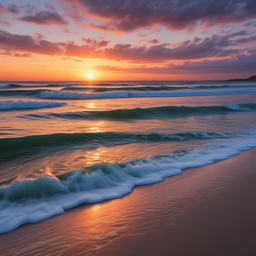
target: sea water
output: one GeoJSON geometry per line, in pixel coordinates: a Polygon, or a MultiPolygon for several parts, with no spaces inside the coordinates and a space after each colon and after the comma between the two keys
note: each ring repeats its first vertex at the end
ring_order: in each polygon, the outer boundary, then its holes
{"type": "Polygon", "coordinates": [[[132,192],[136,186],[151,184],[162,181],[167,177],[181,174],[184,169],[212,164],[238,154],[242,151],[256,147],[256,83],[212,81],[150,81],[107,82],[1,82],[0,89],[0,233],[11,231],[26,223],[35,223],[63,213],[67,210],[85,203],[94,204],[107,200],[119,198],[132,192]]]}

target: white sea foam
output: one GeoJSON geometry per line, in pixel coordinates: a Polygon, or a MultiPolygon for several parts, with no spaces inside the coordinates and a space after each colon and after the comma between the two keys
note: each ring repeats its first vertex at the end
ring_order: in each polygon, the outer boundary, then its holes
{"type": "Polygon", "coordinates": [[[40,93],[40,98],[64,99],[100,99],[123,98],[131,98],[154,97],[177,97],[200,96],[207,96],[222,95],[239,94],[252,93],[256,93],[256,89],[239,89],[235,90],[212,90],[184,91],[168,92],[170,91],[149,92],[151,91],[145,92],[114,92],[92,93],[85,93],[73,92],[59,91],[49,92],[45,91],[40,93]]]}
{"type": "Polygon", "coordinates": [[[0,84],[0,89],[8,88],[9,86],[9,84],[0,84]]]}
{"type": "Polygon", "coordinates": [[[225,107],[231,110],[238,111],[251,111],[252,109],[248,107],[244,107],[240,106],[237,104],[232,104],[230,105],[225,105],[225,107]]]}
{"type": "Polygon", "coordinates": [[[60,91],[57,91],[53,92],[43,92],[40,94],[40,98],[44,98],[63,99],[95,99],[114,98],[128,98],[130,93],[124,92],[115,92],[97,93],[86,93],[70,92],[60,91]]]}
{"type": "Polygon", "coordinates": [[[64,103],[41,101],[24,101],[20,100],[15,102],[11,101],[5,102],[0,102],[0,110],[5,110],[22,109],[29,109],[48,108],[59,107],[66,103],[64,103]]]}
{"type": "Polygon", "coordinates": [[[0,233],[8,232],[26,223],[34,223],[62,213],[66,210],[83,203],[97,203],[106,200],[118,198],[130,193],[135,186],[150,184],[163,181],[165,177],[181,174],[183,169],[202,166],[212,164],[238,154],[242,151],[250,149],[256,146],[256,137],[255,131],[237,138],[233,138],[220,141],[216,141],[196,148],[168,153],[162,155],[150,156],[145,159],[135,159],[121,164],[109,163],[102,163],[94,166],[94,171],[90,174],[77,170],[72,172],[68,175],[62,181],[53,176],[47,174],[35,180],[25,179],[15,182],[9,186],[0,188],[0,233]]]}

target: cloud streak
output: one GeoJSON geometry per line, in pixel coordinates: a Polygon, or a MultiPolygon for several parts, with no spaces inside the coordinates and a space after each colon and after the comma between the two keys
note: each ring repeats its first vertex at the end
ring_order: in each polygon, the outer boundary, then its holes
{"type": "Polygon", "coordinates": [[[40,11],[35,14],[31,15],[26,15],[19,18],[20,21],[33,23],[34,24],[44,26],[48,26],[57,25],[57,26],[61,25],[61,26],[70,24],[69,23],[69,22],[61,17],[57,12],[45,11],[40,11]]]}
{"type": "Polygon", "coordinates": [[[255,72],[256,68],[256,54],[247,55],[241,54],[229,59],[215,60],[204,60],[196,62],[189,62],[187,61],[182,64],[177,65],[171,64],[167,66],[159,67],[148,67],[144,65],[137,67],[126,68],[122,68],[115,66],[100,65],[94,67],[95,70],[103,72],[117,72],[128,73],[165,74],[190,74],[213,73],[246,73],[255,72]]]}
{"type": "Polygon", "coordinates": [[[256,14],[256,4],[255,0],[221,0],[223,1],[208,0],[127,0],[59,0],[69,5],[77,5],[81,9],[89,16],[94,18],[103,20],[105,23],[98,25],[90,24],[91,28],[115,32],[129,32],[143,28],[150,28],[156,25],[162,25],[168,29],[175,30],[190,29],[196,27],[206,28],[218,24],[224,24],[240,22],[255,18],[256,14]]]}
{"type": "Polygon", "coordinates": [[[0,49],[7,50],[25,51],[28,52],[49,55],[61,55],[80,58],[94,58],[110,60],[134,62],[162,62],[170,60],[190,60],[214,57],[226,57],[239,54],[248,50],[248,49],[243,50],[238,48],[232,48],[244,43],[256,40],[256,36],[231,40],[229,35],[224,36],[214,35],[202,39],[195,37],[191,40],[184,41],[171,46],[168,44],[159,44],[148,47],[144,46],[134,46],[130,44],[117,44],[110,46],[111,42],[104,40],[97,40],[94,38],[82,38],[83,45],[78,45],[73,41],[53,43],[42,38],[41,34],[37,33],[34,37],[27,35],[26,36],[22,35],[12,34],[2,30],[0,30],[0,49]]]}
{"type": "Polygon", "coordinates": [[[27,36],[14,34],[9,33],[2,30],[0,30],[0,47],[3,49],[11,51],[12,50],[16,50],[29,52],[47,55],[59,55],[63,52],[61,48],[55,43],[50,42],[46,40],[41,40],[37,41],[32,37],[28,35],[27,36]]]}

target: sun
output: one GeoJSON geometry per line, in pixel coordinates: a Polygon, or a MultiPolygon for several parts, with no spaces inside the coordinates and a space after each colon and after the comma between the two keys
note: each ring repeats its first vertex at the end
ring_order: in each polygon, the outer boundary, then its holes
{"type": "Polygon", "coordinates": [[[92,74],[87,74],[87,76],[89,79],[93,79],[94,77],[94,75],[92,74]]]}

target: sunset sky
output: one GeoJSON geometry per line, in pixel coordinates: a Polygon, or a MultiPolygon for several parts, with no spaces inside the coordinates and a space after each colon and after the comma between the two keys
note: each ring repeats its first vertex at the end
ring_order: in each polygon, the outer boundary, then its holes
{"type": "Polygon", "coordinates": [[[104,0],[0,0],[0,80],[4,81],[27,80],[68,80],[73,81],[89,79],[87,74],[92,74],[95,80],[205,80],[216,79],[245,78],[256,74],[256,0],[104,0]]]}

